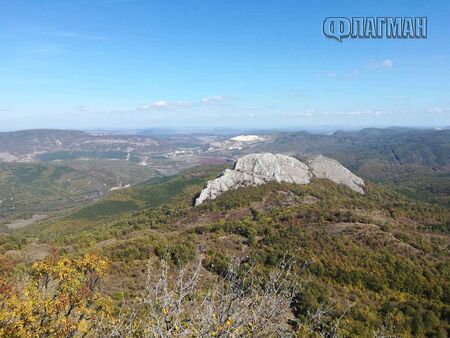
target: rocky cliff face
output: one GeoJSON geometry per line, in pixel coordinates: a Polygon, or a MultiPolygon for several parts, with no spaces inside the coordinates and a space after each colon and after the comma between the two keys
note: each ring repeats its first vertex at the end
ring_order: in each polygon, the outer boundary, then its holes
{"type": "Polygon", "coordinates": [[[299,184],[308,184],[313,177],[329,179],[339,184],[345,185],[357,192],[364,193],[363,187],[365,182],[360,178],[352,173],[338,162],[332,159],[322,156],[320,156],[310,159],[304,163],[295,158],[279,154],[264,153],[262,154],[251,154],[238,159],[233,170],[227,169],[217,178],[208,182],[206,186],[202,191],[195,204],[199,205],[207,200],[214,199],[229,190],[243,187],[260,185],[271,181],[292,183],[299,184]]]}

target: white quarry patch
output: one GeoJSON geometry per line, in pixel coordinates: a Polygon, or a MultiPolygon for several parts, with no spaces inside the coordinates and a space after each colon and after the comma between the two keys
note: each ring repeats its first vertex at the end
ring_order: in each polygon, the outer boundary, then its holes
{"type": "Polygon", "coordinates": [[[267,153],[261,154],[253,154],[247,155],[237,160],[233,170],[227,169],[217,178],[208,182],[196,200],[195,205],[201,205],[204,201],[215,199],[226,191],[244,187],[260,185],[270,182],[283,182],[299,184],[308,184],[313,177],[328,179],[336,183],[345,185],[351,189],[359,193],[364,194],[364,181],[360,178],[352,173],[338,162],[332,159],[322,156],[318,156],[309,160],[305,163],[286,155],[267,153]]]}
{"type": "Polygon", "coordinates": [[[114,187],[111,188],[110,191],[115,191],[128,188],[131,187],[131,184],[128,184],[124,186],[121,185],[114,187]]]}
{"type": "Polygon", "coordinates": [[[251,142],[264,141],[265,139],[266,138],[256,135],[240,135],[232,138],[231,139],[231,140],[241,142],[251,142]]]}
{"type": "Polygon", "coordinates": [[[239,150],[252,145],[256,143],[265,142],[271,140],[271,136],[267,135],[239,135],[229,139],[223,140],[213,141],[209,142],[210,146],[208,150],[209,151],[232,150],[239,150]]]}

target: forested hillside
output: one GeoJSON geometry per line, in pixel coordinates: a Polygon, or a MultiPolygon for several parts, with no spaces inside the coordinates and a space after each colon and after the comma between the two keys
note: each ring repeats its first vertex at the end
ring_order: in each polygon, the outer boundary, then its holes
{"type": "Polygon", "coordinates": [[[200,251],[206,256],[201,267],[211,278],[225,276],[231,257],[238,257],[253,266],[252,275],[268,276],[280,260],[287,259],[294,264],[295,295],[290,307],[296,321],[291,323],[292,330],[323,331],[338,320],[340,336],[373,336],[374,332],[393,335],[446,337],[449,328],[450,278],[449,245],[450,209],[411,199],[385,186],[369,183],[364,196],[329,181],[316,179],[310,185],[272,184],[228,192],[218,198],[199,207],[193,207],[193,199],[207,180],[215,177],[224,167],[198,167],[173,177],[152,181],[135,188],[123,190],[102,201],[55,221],[41,223],[2,236],[1,252],[19,264],[16,269],[27,271],[27,263],[54,247],[63,255],[74,257],[87,252],[93,252],[108,259],[111,264],[104,280],[103,293],[118,306],[128,299],[139,296],[145,286],[147,261],[162,258],[175,266],[182,266],[196,259],[200,251]],[[323,309],[327,315],[322,326],[311,325],[309,315],[323,309]]]}
{"type": "Polygon", "coordinates": [[[449,207],[450,203],[449,194],[450,170],[450,130],[442,130],[403,128],[369,128],[356,131],[337,131],[330,135],[316,134],[305,132],[282,133],[277,136],[273,142],[259,145],[256,149],[265,151],[290,152],[296,154],[322,154],[334,158],[358,175],[376,182],[386,183],[410,197],[433,203],[437,203],[449,207]]]}

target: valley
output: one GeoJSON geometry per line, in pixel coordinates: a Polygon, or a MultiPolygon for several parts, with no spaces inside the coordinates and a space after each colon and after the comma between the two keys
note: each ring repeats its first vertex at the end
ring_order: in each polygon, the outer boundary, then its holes
{"type": "Polygon", "coordinates": [[[140,183],[152,178],[167,176],[198,165],[230,163],[240,156],[254,152],[273,152],[306,156],[321,154],[336,159],[356,174],[379,183],[391,185],[408,196],[450,207],[449,190],[450,130],[418,130],[403,128],[389,128],[344,132],[339,131],[330,135],[301,132],[294,133],[266,132],[256,134],[185,134],[115,135],[94,135],[78,131],[34,130],[0,134],[0,225],[19,219],[26,219],[37,213],[55,214],[85,205],[123,187],[140,183]]]}

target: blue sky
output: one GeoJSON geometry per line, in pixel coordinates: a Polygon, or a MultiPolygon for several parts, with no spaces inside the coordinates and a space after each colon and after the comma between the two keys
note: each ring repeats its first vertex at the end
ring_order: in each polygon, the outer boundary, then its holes
{"type": "Polygon", "coordinates": [[[437,126],[450,125],[450,2],[446,1],[319,1],[190,0],[178,1],[126,0],[0,1],[0,130],[32,128],[118,128],[183,127],[300,128],[326,126],[437,126]],[[324,37],[322,33],[322,20],[329,16],[428,16],[428,38],[424,40],[345,40],[341,43],[324,37]]]}

